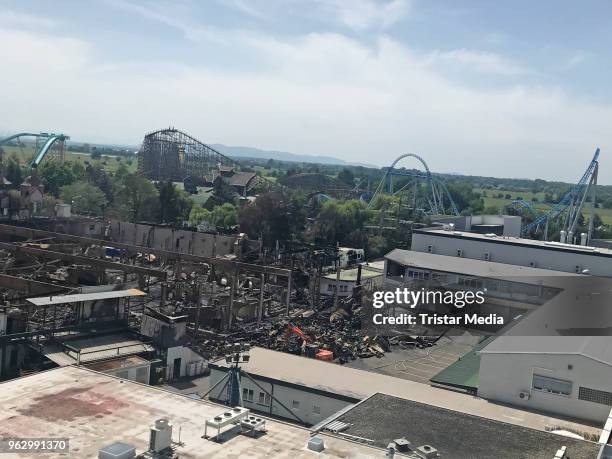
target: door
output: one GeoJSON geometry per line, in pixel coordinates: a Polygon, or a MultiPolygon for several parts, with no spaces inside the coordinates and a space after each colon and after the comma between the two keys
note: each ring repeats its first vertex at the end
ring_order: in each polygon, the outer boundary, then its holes
{"type": "Polygon", "coordinates": [[[180,357],[174,359],[173,368],[173,377],[174,379],[178,379],[181,375],[180,376],[181,363],[181,359],[180,357]]]}

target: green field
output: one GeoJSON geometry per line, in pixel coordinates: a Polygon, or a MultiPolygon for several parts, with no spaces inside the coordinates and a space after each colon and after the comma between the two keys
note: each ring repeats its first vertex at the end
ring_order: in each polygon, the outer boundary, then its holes
{"type": "MultiPolygon", "coordinates": [[[[552,205],[543,202],[544,196],[544,192],[535,193],[527,191],[516,191],[492,189],[485,189],[475,188],[474,191],[482,194],[484,192],[488,196],[483,196],[485,208],[490,207],[494,207],[499,210],[504,208],[519,197],[526,201],[531,201],[533,197],[536,197],[539,201],[533,205],[538,210],[544,212],[549,211],[552,205]],[[496,197],[500,193],[505,194],[509,194],[513,197],[510,199],[496,197]]],[[[606,225],[612,225],[612,209],[599,208],[595,211],[606,225]]],[[[587,202],[583,211],[584,217],[588,217],[589,213],[589,207],[587,202]]]]}
{"type": "MultiPolygon", "coordinates": [[[[131,159],[133,164],[128,164],[126,157],[117,157],[103,156],[98,160],[92,160],[90,154],[83,152],[78,152],[66,151],[65,156],[66,160],[81,162],[84,166],[87,164],[101,164],[104,169],[109,172],[115,172],[121,163],[125,163],[130,172],[135,172],[137,167],[137,159],[135,156],[131,159]]],[[[22,147],[12,146],[1,146],[7,156],[16,155],[22,164],[26,164],[34,157],[35,149],[33,145],[26,145],[22,147]]]]}

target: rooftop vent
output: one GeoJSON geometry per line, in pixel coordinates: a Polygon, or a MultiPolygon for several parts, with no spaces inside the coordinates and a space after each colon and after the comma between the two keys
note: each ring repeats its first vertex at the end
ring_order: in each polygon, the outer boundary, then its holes
{"type": "Polygon", "coordinates": [[[324,449],[324,442],[322,438],[317,437],[313,437],[309,439],[307,446],[309,450],[317,452],[322,452],[324,449]]]}
{"type": "Polygon", "coordinates": [[[134,458],[136,454],[134,446],[126,443],[121,442],[117,442],[100,449],[98,453],[98,459],[130,459],[134,458]]]}
{"type": "Polygon", "coordinates": [[[398,451],[403,452],[409,451],[411,443],[404,437],[401,438],[398,438],[393,441],[398,451]]]}
{"type": "Polygon", "coordinates": [[[416,448],[416,452],[417,454],[425,459],[430,459],[437,458],[439,455],[437,449],[430,445],[423,445],[416,448]]]}

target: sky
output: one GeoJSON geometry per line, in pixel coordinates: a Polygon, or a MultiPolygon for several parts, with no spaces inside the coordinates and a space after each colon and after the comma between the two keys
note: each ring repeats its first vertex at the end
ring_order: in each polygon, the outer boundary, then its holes
{"type": "MultiPolygon", "coordinates": [[[[209,143],[245,146],[303,154],[328,155],[348,161],[387,166],[399,155],[412,152],[423,157],[433,172],[570,181],[577,182],[597,147],[601,147],[599,182],[612,185],[612,2],[555,0],[496,2],[488,0],[183,0],[164,1],[110,0],[0,1],[0,131],[64,132],[77,141],[138,145],[147,131],[173,126],[209,143]]],[[[399,165],[418,167],[408,158],[399,165]]]]}

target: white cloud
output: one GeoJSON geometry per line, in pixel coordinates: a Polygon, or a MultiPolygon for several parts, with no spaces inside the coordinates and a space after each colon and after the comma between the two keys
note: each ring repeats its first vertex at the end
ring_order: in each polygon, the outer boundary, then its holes
{"type": "Polygon", "coordinates": [[[465,49],[459,49],[444,52],[440,51],[433,52],[429,57],[430,62],[434,64],[441,63],[445,63],[458,64],[466,68],[480,72],[510,76],[514,76],[528,73],[528,69],[521,65],[511,60],[497,54],[488,52],[465,49]]]}
{"type": "Polygon", "coordinates": [[[324,14],[330,14],[334,17],[342,24],[356,31],[363,31],[371,29],[385,29],[395,24],[407,14],[410,8],[409,0],[393,0],[389,1],[369,0],[354,0],[350,1],[340,0],[318,0],[321,6],[324,14]]]}
{"type": "Polygon", "coordinates": [[[52,28],[56,26],[57,22],[49,18],[20,13],[9,10],[0,11],[0,26],[26,28],[52,28]]]}
{"type": "MultiPolygon", "coordinates": [[[[134,61],[128,64],[102,60],[89,43],[53,34],[0,29],[0,58],[10,73],[2,73],[0,130],[61,131],[83,141],[139,142],[146,131],[172,124],[210,143],[238,144],[297,153],[328,154],[348,160],[386,165],[402,153],[413,152],[424,156],[433,171],[573,180],[587,164],[596,145],[612,149],[612,106],[574,99],[559,88],[517,86],[485,91],[463,86],[444,77],[426,57],[387,37],[381,37],[370,47],[339,34],[311,34],[288,41],[261,35],[245,36],[231,43],[258,63],[256,69],[238,73],[203,67],[204,63],[189,65],[173,62],[134,61]]],[[[612,174],[601,168],[600,181],[612,182],[612,174]]]]}
{"type": "Polygon", "coordinates": [[[225,43],[223,30],[210,26],[203,26],[193,22],[191,18],[192,14],[191,8],[171,1],[149,2],[145,4],[141,4],[130,0],[106,0],[112,5],[119,9],[135,14],[145,19],[160,23],[181,32],[186,39],[196,42],[205,40],[214,43],[221,44],[225,43]]]}

